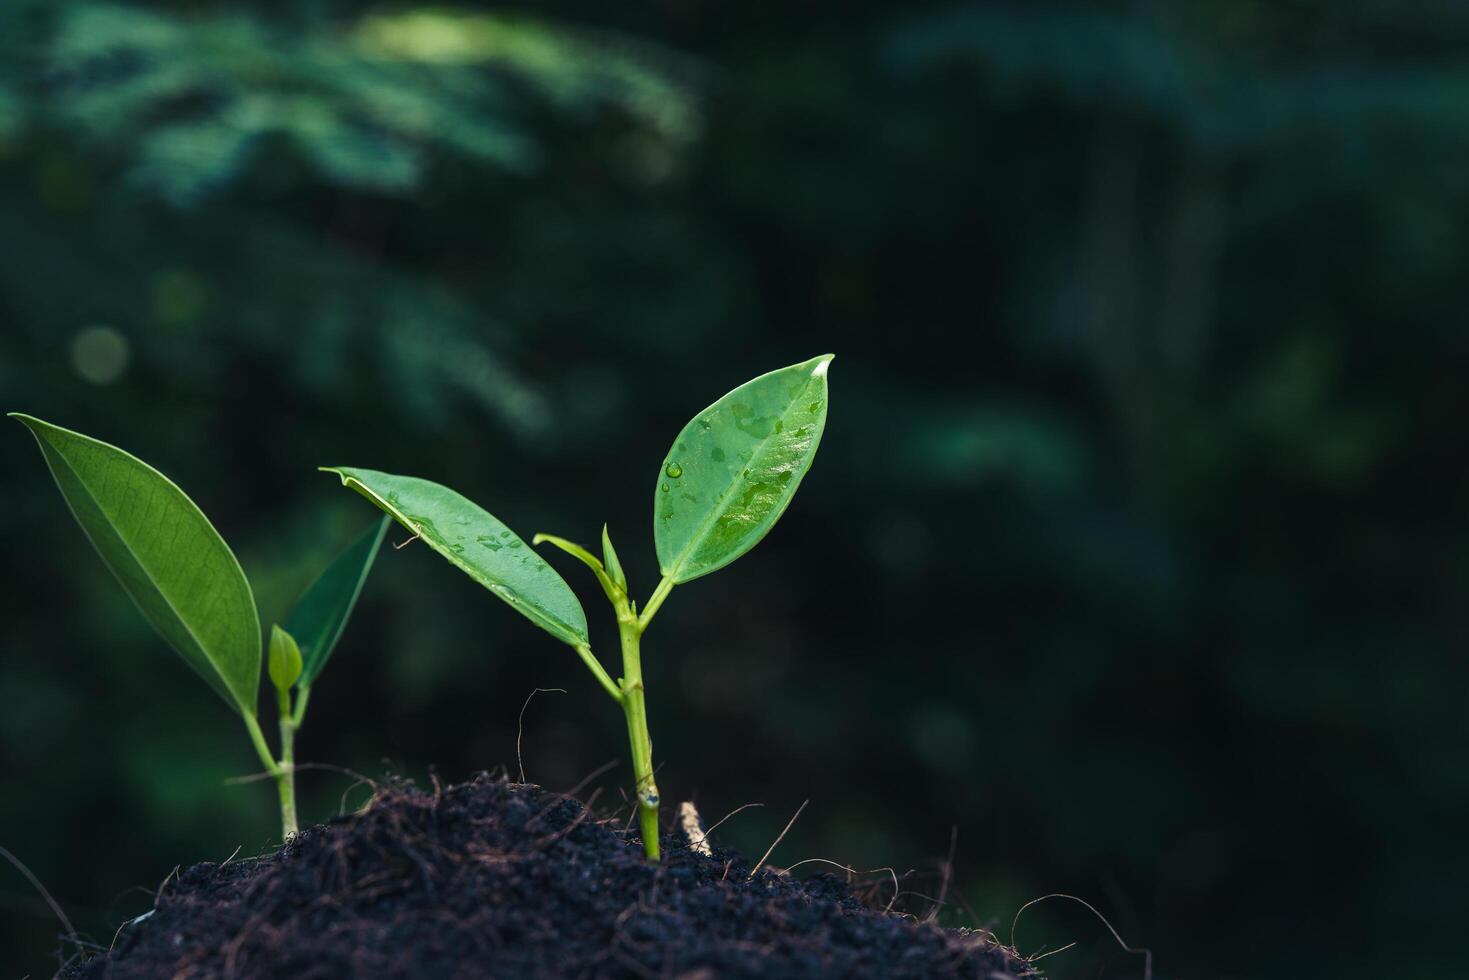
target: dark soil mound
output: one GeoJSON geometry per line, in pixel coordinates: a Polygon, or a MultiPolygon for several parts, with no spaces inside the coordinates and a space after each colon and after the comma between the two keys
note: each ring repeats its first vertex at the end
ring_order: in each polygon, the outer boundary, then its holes
{"type": "Polygon", "coordinates": [[[303,980],[346,977],[625,977],[712,980],[723,977],[982,978],[989,980],[1035,976],[1025,964],[978,934],[946,929],[864,907],[840,880],[824,875],[803,881],[764,869],[751,881],[748,864],[733,852],[693,853],[684,839],[667,836],[662,866],[646,864],[639,844],[614,821],[598,819],[580,803],[534,787],[481,776],[476,781],[432,794],[402,786],[382,792],[364,812],[307,830],[275,855],[251,860],[193,865],[165,885],[150,916],[125,929],[112,952],[71,968],[69,977],[122,978],[289,977],[303,980]]]}

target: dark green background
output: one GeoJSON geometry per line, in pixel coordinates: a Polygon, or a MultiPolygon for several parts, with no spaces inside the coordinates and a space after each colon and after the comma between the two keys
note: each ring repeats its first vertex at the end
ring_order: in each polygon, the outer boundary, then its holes
{"type": "MultiPolygon", "coordinates": [[[[644,644],[653,733],[665,800],[695,798],[709,819],[755,800],[719,834],[758,856],[803,799],[813,801],[774,858],[933,870],[958,836],[946,922],[1008,928],[1021,903],[1056,890],[1090,899],[1131,942],[1155,950],[1157,977],[1465,976],[1466,780],[1466,265],[1469,242],[1469,7],[1437,2],[630,4],[551,2],[528,8],[357,8],[343,2],[125,6],[9,0],[0,5],[0,408],[23,410],[123,445],[177,478],[237,549],[270,623],[374,512],[314,467],[342,463],[421,475],[457,487],[515,527],[591,542],[607,520],[638,593],[654,585],[650,501],[662,453],[691,414],[754,373],[834,350],[832,416],[813,473],[768,541],[730,568],[676,591],[644,644]]],[[[177,864],[267,850],[275,829],[270,788],[224,784],[257,764],[237,721],[148,630],[76,529],[23,428],[0,437],[0,842],[28,863],[93,940],[104,945],[177,864]]],[[[611,758],[605,801],[627,778],[622,721],[572,655],[420,546],[385,553],[313,702],[300,757],[362,771],[454,779],[515,761],[516,716],[533,687],[556,687],[525,712],[528,777],[563,789],[611,758]]],[[[1081,945],[1043,962],[1056,978],[1141,975],[1083,910],[1053,903],[1026,912],[1020,947],[1081,945]]],[[[0,974],[48,974],[59,927],[16,871],[0,866],[0,974]]],[[[366,797],[349,777],[303,773],[303,818],[319,821],[366,797]]],[[[587,575],[553,554],[587,603],[596,641],[611,652],[611,622],[587,575]]],[[[931,874],[904,887],[937,894],[931,874]]]]}

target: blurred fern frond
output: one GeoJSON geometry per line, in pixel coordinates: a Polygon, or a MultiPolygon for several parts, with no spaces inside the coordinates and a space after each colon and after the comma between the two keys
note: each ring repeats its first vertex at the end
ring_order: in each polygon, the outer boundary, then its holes
{"type": "Polygon", "coordinates": [[[244,13],[186,16],[108,4],[76,3],[61,8],[44,52],[46,92],[55,115],[90,141],[122,157],[136,182],[180,204],[227,185],[246,172],[268,146],[285,145],[327,183],[378,193],[401,193],[417,185],[435,154],[454,154],[506,172],[527,172],[539,166],[543,155],[531,122],[543,110],[574,121],[612,112],[646,138],[681,147],[698,132],[699,113],[687,66],[658,50],[604,35],[488,15],[445,10],[371,15],[352,22],[269,23],[244,13]]]}

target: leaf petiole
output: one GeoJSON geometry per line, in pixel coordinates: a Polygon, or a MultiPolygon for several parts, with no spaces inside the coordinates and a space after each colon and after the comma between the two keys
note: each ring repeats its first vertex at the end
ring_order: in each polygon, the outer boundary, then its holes
{"type": "Polygon", "coordinates": [[[304,720],[304,716],[311,691],[311,687],[307,685],[298,685],[296,690],[294,711],[290,715],[293,726],[299,729],[304,720]]]}
{"type": "Polygon", "coordinates": [[[242,716],[254,747],[266,771],[273,776],[279,776],[281,772],[280,766],[274,758],[261,730],[258,721],[253,713],[243,713],[242,716]]]}
{"type": "Polygon", "coordinates": [[[676,583],[673,577],[666,574],[661,580],[650,597],[642,613],[637,619],[639,632],[645,631],[660,607],[676,583]]]}
{"type": "Polygon", "coordinates": [[[624,699],[624,694],[603,667],[587,645],[577,645],[574,649],[602,686],[615,701],[622,703],[624,699]]]}

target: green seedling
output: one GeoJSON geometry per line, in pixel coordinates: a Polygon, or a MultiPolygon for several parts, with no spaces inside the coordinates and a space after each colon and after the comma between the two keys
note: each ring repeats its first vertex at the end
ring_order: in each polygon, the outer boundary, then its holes
{"type": "Polygon", "coordinates": [[[572,647],[608,695],[623,709],[629,735],[643,842],[649,860],[659,859],[659,793],[655,782],[641,662],[640,640],[672,589],[723,567],[756,546],[785,511],[814,458],[827,419],[829,354],[762,375],[730,392],[691,420],[678,435],[661,466],[654,490],[654,541],[662,577],[641,610],[631,597],[628,582],[605,524],[601,536],[602,557],[561,537],[537,533],[533,544],[550,543],[589,566],[616,613],[622,656],[622,676],[614,681],[591,648],[585,613],[577,598],[559,574],[497,518],[453,490],[427,480],[350,467],[323,468],[372,501],[432,549],[554,637],[572,647]]]}
{"type": "Polygon", "coordinates": [[[293,608],[285,627],[273,626],[268,648],[268,674],[277,694],[281,756],[275,759],[259,725],[257,706],[262,654],[261,631],[253,592],[235,555],[195,503],[167,477],[132,455],[109,444],[20,413],[10,413],[31,430],[64,497],[83,530],[144,616],[194,671],[241,716],[257,754],[278,788],[283,835],[296,834],[294,738],[303,722],[312,687],[335,648],[391,521],[385,517],[331,562],[293,608]]]}

